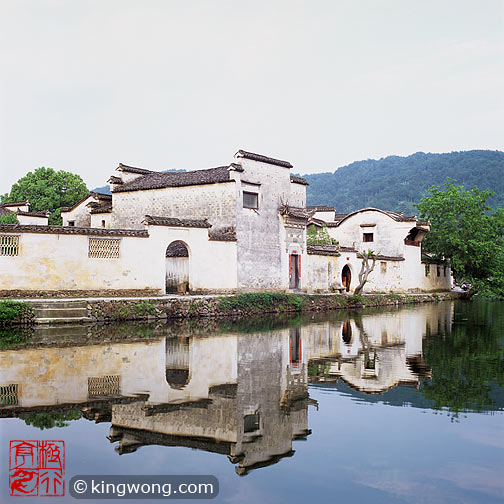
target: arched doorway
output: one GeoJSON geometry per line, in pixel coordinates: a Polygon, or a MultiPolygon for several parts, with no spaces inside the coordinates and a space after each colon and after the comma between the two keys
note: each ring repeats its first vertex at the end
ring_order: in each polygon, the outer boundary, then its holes
{"type": "Polygon", "coordinates": [[[346,292],[350,292],[351,276],[351,271],[348,265],[343,266],[342,275],[342,284],[346,291],[346,292]]]}
{"type": "Polygon", "coordinates": [[[183,337],[179,338],[166,338],[166,380],[171,388],[181,390],[191,381],[190,364],[190,358],[189,339],[183,337]]]}
{"type": "Polygon", "coordinates": [[[178,240],[173,242],[166,248],[166,293],[185,293],[189,287],[189,251],[188,246],[182,241],[178,240]]]}

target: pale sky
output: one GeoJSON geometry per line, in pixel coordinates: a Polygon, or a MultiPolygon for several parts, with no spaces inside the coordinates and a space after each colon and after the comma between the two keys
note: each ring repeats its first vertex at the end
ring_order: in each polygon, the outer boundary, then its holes
{"type": "Polygon", "coordinates": [[[0,194],[9,191],[13,182],[41,165],[80,174],[90,189],[103,185],[120,162],[153,170],[207,168],[228,163],[239,148],[292,161],[296,174],[330,171],[356,160],[414,153],[478,149],[504,150],[504,0],[306,0],[227,0],[136,0],[0,0],[0,194]]]}

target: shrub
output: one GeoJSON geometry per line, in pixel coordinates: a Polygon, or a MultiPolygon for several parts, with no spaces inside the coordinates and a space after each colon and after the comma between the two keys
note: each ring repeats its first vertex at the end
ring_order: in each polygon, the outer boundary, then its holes
{"type": "Polygon", "coordinates": [[[33,319],[34,315],[33,308],[28,303],[9,300],[0,300],[0,326],[5,326],[9,325],[20,324],[26,321],[33,319]]]}

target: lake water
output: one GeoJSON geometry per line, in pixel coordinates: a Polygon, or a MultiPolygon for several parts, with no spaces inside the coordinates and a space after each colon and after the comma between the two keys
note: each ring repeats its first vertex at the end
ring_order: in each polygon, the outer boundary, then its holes
{"type": "Polygon", "coordinates": [[[492,503],[504,500],[504,302],[444,302],[383,310],[369,310],[242,321],[210,320],[135,326],[124,324],[90,327],[40,328],[34,334],[4,333],[0,341],[0,434],[1,502],[48,502],[47,498],[9,496],[9,440],[64,440],[66,461],[66,496],[49,498],[49,502],[77,502],[68,492],[69,479],[78,474],[139,475],[214,475],[219,481],[219,495],[212,502],[233,503],[369,502],[378,503],[492,503]]]}

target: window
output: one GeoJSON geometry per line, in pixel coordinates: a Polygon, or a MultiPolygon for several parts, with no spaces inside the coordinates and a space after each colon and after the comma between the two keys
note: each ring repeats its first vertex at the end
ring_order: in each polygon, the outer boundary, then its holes
{"type": "Polygon", "coordinates": [[[68,226],[75,226],[75,221],[68,221],[68,226]]]}
{"type": "Polygon", "coordinates": [[[259,429],[259,413],[254,413],[256,414],[245,415],[244,418],[244,433],[248,433],[258,431],[259,429]]]}
{"type": "Polygon", "coordinates": [[[425,276],[428,276],[430,272],[430,264],[425,264],[425,276]]]}
{"type": "Polygon", "coordinates": [[[441,269],[440,266],[437,266],[437,276],[440,277],[440,273],[441,269]]]}
{"type": "Polygon", "coordinates": [[[19,251],[19,236],[4,235],[0,235],[0,256],[17,256],[19,251]]]}
{"type": "Polygon", "coordinates": [[[252,193],[243,191],[243,207],[245,208],[258,209],[258,194],[256,193],[252,193]]]}
{"type": "Polygon", "coordinates": [[[109,239],[89,238],[89,245],[88,258],[119,258],[120,246],[120,239],[109,239]]]}
{"type": "Polygon", "coordinates": [[[106,223],[105,220],[102,220],[101,223],[101,227],[104,228],[105,228],[106,223]]]}
{"type": "Polygon", "coordinates": [[[18,384],[10,384],[8,385],[0,386],[0,405],[18,405],[18,384]]]}
{"type": "Polygon", "coordinates": [[[120,395],[120,375],[109,375],[101,377],[88,377],[88,398],[99,397],[114,395],[120,395]]]}
{"type": "Polygon", "coordinates": [[[366,242],[372,242],[374,241],[374,237],[373,233],[363,233],[363,241],[366,242]]]}
{"type": "Polygon", "coordinates": [[[381,272],[382,274],[386,273],[387,269],[387,263],[385,262],[381,262],[380,264],[381,272]]]}

